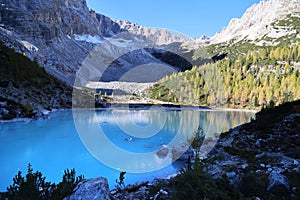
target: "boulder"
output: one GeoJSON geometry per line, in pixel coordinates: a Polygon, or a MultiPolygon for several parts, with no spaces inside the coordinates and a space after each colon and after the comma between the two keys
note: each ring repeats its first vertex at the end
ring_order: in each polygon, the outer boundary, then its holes
{"type": "Polygon", "coordinates": [[[74,193],[68,197],[67,197],[63,200],[110,200],[109,193],[109,188],[107,179],[106,179],[102,177],[101,177],[93,179],[85,180],[79,183],[74,190],[74,193]]]}
{"type": "Polygon", "coordinates": [[[10,112],[8,110],[4,108],[0,108],[0,114],[6,115],[10,112]]]}
{"type": "Polygon", "coordinates": [[[172,156],[173,160],[177,160],[186,161],[189,159],[193,159],[195,158],[195,154],[193,149],[189,144],[185,143],[182,143],[178,145],[173,147],[172,150],[172,156]]]}
{"type": "Polygon", "coordinates": [[[269,184],[267,190],[271,192],[281,192],[279,193],[283,194],[288,192],[290,187],[288,181],[287,177],[281,174],[276,172],[272,172],[269,176],[269,184]]]}
{"type": "Polygon", "coordinates": [[[166,147],[164,147],[162,148],[156,152],[156,155],[161,159],[166,158],[167,157],[169,153],[169,149],[166,147]]]}

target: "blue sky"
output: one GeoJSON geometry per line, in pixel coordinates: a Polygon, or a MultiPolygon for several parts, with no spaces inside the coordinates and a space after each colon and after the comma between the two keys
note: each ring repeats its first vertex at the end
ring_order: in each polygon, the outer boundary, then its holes
{"type": "Polygon", "coordinates": [[[199,37],[202,35],[206,35],[211,36],[222,30],[222,28],[228,24],[231,18],[236,17],[240,18],[246,10],[249,7],[253,4],[259,2],[259,0],[207,0],[205,1],[199,0],[127,0],[87,0],[89,8],[95,10],[99,13],[106,15],[112,19],[127,20],[137,23],[143,26],[161,28],[167,28],[191,37],[199,37]]]}

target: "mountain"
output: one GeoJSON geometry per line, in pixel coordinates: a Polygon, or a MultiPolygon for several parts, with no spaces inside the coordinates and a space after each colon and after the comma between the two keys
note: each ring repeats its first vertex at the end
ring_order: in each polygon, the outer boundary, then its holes
{"type": "Polygon", "coordinates": [[[300,27],[294,27],[291,22],[287,27],[285,24],[276,24],[276,22],[286,19],[289,14],[292,14],[292,17],[296,17],[299,18],[300,6],[300,0],[263,0],[260,2],[250,7],[240,19],[235,18],[231,20],[228,26],[224,28],[221,32],[217,33],[212,37],[210,41],[214,44],[228,42],[232,40],[236,42],[243,40],[255,41],[256,40],[261,40],[261,44],[273,44],[271,39],[277,39],[284,36],[297,33],[297,29],[300,27]],[[265,40],[265,38],[269,38],[269,40],[265,40]]]}
{"type": "MultiPolygon", "coordinates": [[[[150,29],[126,22],[114,21],[109,18],[94,11],[88,8],[85,0],[51,0],[47,1],[37,0],[0,0],[0,39],[8,46],[20,53],[25,53],[31,60],[36,59],[40,65],[44,67],[46,71],[52,74],[71,85],[74,81],[75,75],[85,59],[97,45],[105,43],[102,48],[106,49],[109,57],[114,57],[119,56],[120,49],[124,49],[124,52],[130,52],[135,50],[143,44],[152,43],[156,46],[163,44],[169,44],[178,43],[176,47],[181,46],[181,43],[186,42],[193,43],[193,40],[178,34],[174,34],[162,29],[150,29]]],[[[116,63],[120,63],[114,67],[131,69],[135,66],[145,63],[144,56],[148,62],[163,63],[149,52],[145,51],[135,51],[135,53],[130,53],[121,58],[116,63]]],[[[122,75],[120,70],[111,70],[118,75],[109,74],[109,80],[116,80],[122,75]]]]}
{"type": "Polygon", "coordinates": [[[166,45],[174,43],[181,43],[183,47],[186,47],[191,49],[200,47],[199,46],[199,42],[196,40],[192,38],[190,38],[174,31],[167,30],[163,28],[151,28],[145,27],[135,23],[130,22],[127,20],[123,21],[119,20],[115,20],[116,23],[120,25],[121,30],[124,30],[129,32],[135,35],[140,35],[145,36],[146,39],[158,45],[166,45]]]}
{"type": "MultiPolygon", "coordinates": [[[[135,67],[147,63],[166,64],[176,71],[185,70],[180,68],[181,64],[173,65],[179,60],[177,54],[187,61],[191,61],[192,53],[189,52],[204,46],[232,41],[254,41],[258,44],[277,44],[282,37],[290,36],[297,39],[299,31],[299,0],[274,0],[262,1],[248,9],[241,19],[233,19],[228,26],[211,38],[204,36],[198,39],[194,39],[164,29],[144,27],[127,21],[113,20],[88,8],[85,0],[50,0],[46,2],[39,0],[0,0],[0,38],[6,46],[13,48],[19,53],[23,53],[32,60],[36,60],[46,71],[71,85],[74,81],[77,72],[94,48],[99,45],[106,51],[105,56],[113,59],[105,73],[105,77],[101,77],[101,81],[116,81],[126,73],[135,67]],[[143,51],[145,44],[160,50],[143,51]],[[171,57],[167,54],[171,50],[176,55],[171,57]],[[167,64],[165,60],[173,60],[167,64]],[[121,56],[120,52],[126,54],[121,56]]],[[[92,74],[90,78],[94,80],[97,77],[92,74]]],[[[107,59],[100,63],[107,65],[107,59]]],[[[203,62],[192,62],[193,65],[203,62]]],[[[100,76],[104,72],[99,70],[100,76]]],[[[160,76],[152,80],[156,81],[160,76]]],[[[205,56],[208,60],[210,57],[205,56]]]]}

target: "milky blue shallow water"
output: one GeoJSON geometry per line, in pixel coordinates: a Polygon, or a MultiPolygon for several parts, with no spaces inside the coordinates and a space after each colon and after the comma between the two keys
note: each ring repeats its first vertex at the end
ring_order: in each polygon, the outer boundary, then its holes
{"type": "Polygon", "coordinates": [[[178,172],[183,164],[179,162],[172,163],[172,157],[159,158],[156,153],[164,145],[177,145],[186,142],[198,127],[202,128],[207,137],[215,137],[215,133],[224,131],[248,121],[253,117],[253,113],[233,111],[177,110],[100,110],[98,111],[75,111],[75,115],[70,111],[59,111],[50,114],[50,119],[25,122],[0,123],[0,191],[5,191],[6,187],[12,184],[12,179],[20,169],[25,175],[27,163],[31,163],[34,169],[42,172],[47,181],[60,182],[64,169],[75,168],[78,175],[82,174],[87,178],[103,176],[108,179],[110,188],[114,187],[115,181],[118,177],[120,170],[131,171],[125,175],[125,184],[129,184],[161,177],[167,177],[178,172]]]}

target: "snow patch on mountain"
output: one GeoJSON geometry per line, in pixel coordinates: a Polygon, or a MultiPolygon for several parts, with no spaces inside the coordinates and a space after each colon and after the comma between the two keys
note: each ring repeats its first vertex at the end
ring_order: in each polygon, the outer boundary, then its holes
{"type": "Polygon", "coordinates": [[[97,36],[93,36],[88,34],[82,35],[76,35],[75,33],[74,37],[76,41],[85,42],[95,44],[99,44],[103,43],[103,39],[101,37],[97,36]]]}
{"type": "Polygon", "coordinates": [[[39,49],[34,45],[27,41],[20,41],[20,42],[28,51],[37,52],[39,49]]]}

